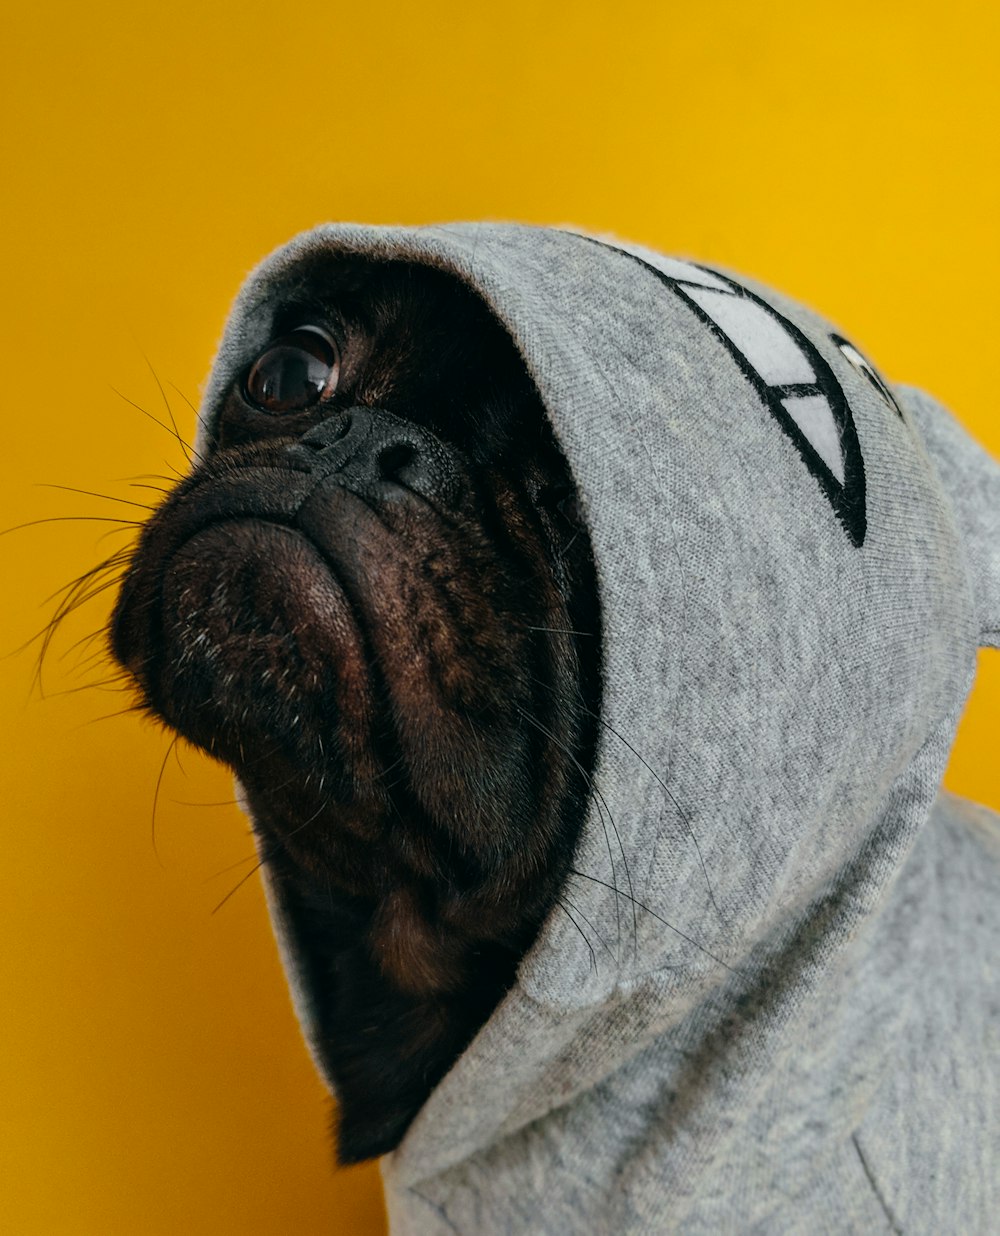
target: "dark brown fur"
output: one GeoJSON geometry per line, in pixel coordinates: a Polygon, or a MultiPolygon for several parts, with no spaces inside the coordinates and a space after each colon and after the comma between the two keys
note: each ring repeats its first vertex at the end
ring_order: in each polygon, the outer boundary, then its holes
{"type": "Polygon", "coordinates": [[[299,285],[275,314],[274,337],[306,321],[324,323],[342,342],[341,380],[331,399],[307,410],[279,416],[250,406],[240,379],[225,398],[208,458],[164,502],[144,530],[112,624],[113,653],[132,674],[148,707],[174,729],[233,767],[247,793],[260,845],[289,912],[316,1002],[322,1060],[337,1087],[340,1161],[353,1162],[392,1150],[431,1091],[501,998],[565,879],[583,814],[599,696],[600,624],[590,543],[576,509],[574,486],[528,374],[508,337],[474,294],[443,273],[413,265],[341,260],[299,285]],[[389,444],[373,463],[370,447],[337,446],[339,432],[389,444]]]}

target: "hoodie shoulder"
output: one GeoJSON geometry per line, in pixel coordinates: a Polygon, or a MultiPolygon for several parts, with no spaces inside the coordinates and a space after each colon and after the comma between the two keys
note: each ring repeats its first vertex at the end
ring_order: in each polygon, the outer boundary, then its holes
{"type": "Polygon", "coordinates": [[[972,438],[956,417],[934,398],[914,387],[898,386],[895,391],[900,403],[908,413],[922,439],[953,512],[958,526],[970,581],[975,599],[982,646],[1000,647],[1000,463],[972,438]]]}

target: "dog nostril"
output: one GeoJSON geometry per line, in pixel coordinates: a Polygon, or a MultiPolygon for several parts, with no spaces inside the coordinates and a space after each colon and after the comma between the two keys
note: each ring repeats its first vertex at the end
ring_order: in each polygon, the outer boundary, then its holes
{"type": "Polygon", "coordinates": [[[406,443],[395,443],[381,450],[377,457],[377,462],[380,480],[395,480],[399,478],[399,474],[415,460],[417,453],[414,447],[406,443]]]}

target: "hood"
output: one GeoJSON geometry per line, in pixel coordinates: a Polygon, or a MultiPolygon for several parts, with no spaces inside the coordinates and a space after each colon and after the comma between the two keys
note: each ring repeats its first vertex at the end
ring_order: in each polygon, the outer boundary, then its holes
{"type": "MultiPolygon", "coordinates": [[[[877,1071],[892,1051],[853,1011],[861,975],[873,972],[921,836],[927,829],[980,646],[1000,642],[1000,469],[931,398],[885,382],[848,336],[804,307],[742,278],[615,240],[553,229],[475,224],[408,229],[338,225],[315,228],[279,250],[250,275],[234,307],[207,387],[200,422],[204,442],[224,388],[268,340],[273,309],[319,261],[339,252],[424,262],[450,271],[477,291],[510,333],[530,370],[579,487],[596,557],[605,633],[602,723],[592,793],[563,912],[553,913],[521,966],[515,986],[425,1105],[385,1172],[398,1230],[647,1230],[653,1197],[699,1195],[675,1213],[694,1232],[706,1197],[726,1194],[720,1175],[746,1113],[776,1106],[772,1082],[780,1073],[799,1110],[820,1109],[848,1136],[876,1084],[849,1081],[848,1043],[877,1071]],[[558,1219],[518,1228],[514,1197],[546,1197],[558,1219]],[[569,1218],[582,1196],[616,1226],[576,1229],[569,1218]],[[820,1036],[822,1060],[795,1081],[793,1064],[820,1036]],[[586,1165],[582,1176],[566,1167],[567,1154],[586,1165]]],[[[271,910],[307,1038],[311,1012],[279,903],[271,910]]],[[[704,1230],[727,1230],[719,1209],[704,1230]]]]}

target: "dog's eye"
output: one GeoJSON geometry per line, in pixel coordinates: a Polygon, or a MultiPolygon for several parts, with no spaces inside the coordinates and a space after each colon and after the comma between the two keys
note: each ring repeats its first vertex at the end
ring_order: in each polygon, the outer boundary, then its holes
{"type": "Polygon", "coordinates": [[[245,380],[245,394],[249,401],[264,411],[275,413],[297,411],[314,405],[331,396],[336,388],[340,370],[340,355],[336,342],[328,332],[315,325],[304,325],[270,343],[252,365],[245,380]]]}

